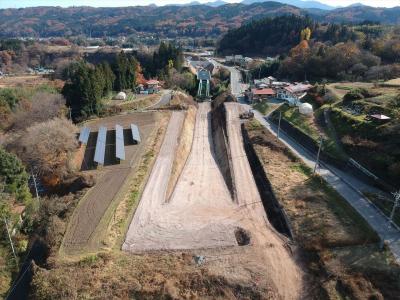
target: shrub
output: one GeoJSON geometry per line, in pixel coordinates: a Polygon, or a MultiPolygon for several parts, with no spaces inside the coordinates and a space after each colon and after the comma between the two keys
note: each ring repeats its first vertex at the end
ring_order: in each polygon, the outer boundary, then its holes
{"type": "Polygon", "coordinates": [[[360,89],[356,88],[358,89],[353,89],[348,92],[348,94],[347,92],[343,98],[343,102],[345,103],[349,103],[355,100],[359,100],[364,98],[365,91],[364,89],[360,89]]]}
{"type": "Polygon", "coordinates": [[[4,89],[0,89],[0,106],[8,106],[10,109],[14,109],[18,103],[21,99],[17,94],[15,90],[16,89],[5,88],[4,89]]]}
{"type": "Polygon", "coordinates": [[[20,110],[14,115],[12,124],[12,128],[17,130],[21,130],[33,125],[33,124],[43,122],[60,116],[65,105],[65,100],[62,95],[58,94],[54,94],[49,92],[36,92],[33,96],[30,102],[30,107],[25,108],[20,110]]]}

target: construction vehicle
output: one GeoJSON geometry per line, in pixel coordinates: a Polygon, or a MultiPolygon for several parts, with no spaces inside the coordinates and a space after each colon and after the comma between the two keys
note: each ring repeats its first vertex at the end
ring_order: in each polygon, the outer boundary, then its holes
{"type": "Polygon", "coordinates": [[[254,112],[252,110],[248,110],[247,112],[242,113],[239,115],[240,119],[250,119],[254,117],[254,112]]]}

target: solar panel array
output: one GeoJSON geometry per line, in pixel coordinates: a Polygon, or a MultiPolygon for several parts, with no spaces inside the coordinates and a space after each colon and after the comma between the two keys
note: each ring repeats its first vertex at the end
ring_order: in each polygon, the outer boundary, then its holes
{"type": "Polygon", "coordinates": [[[90,132],[90,128],[86,127],[83,127],[80,132],[79,141],[83,144],[87,144],[89,138],[90,132]]]}
{"type": "Polygon", "coordinates": [[[137,125],[133,124],[131,124],[131,129],[133,140],[138,142],[139,144],[141,141],[141,139],[139,129],[137,125]]]}
{"type": "Polygon", "coordinates": [[[115,127],[116,131],[116,157],[122,160],[125,160],[125,156],[124,141],[123,131],[123,127],[117,124],[115,127]]]}
{"type": "Polygon", "coordinates": [[[96,145],[94,160],[96,162],[100,164],[104,165],[105,151],[106,146],[106,142],[107,128],[103,126],[102,125],[99,129],[98,134],[96,145]]]}
{"type": "MultiPolygon", "coordinates": [[[[98,134],[95,148],[94,161],[104,166],[106,148],[107,128],[103,126],[99,126],[98,134]]],[[[121,160],[125,160],[125,149],[124,140],[123,127],[117,124],[115,126],[116,137],[115,144],[116,153],[116,157],[121,160]]],[[[140,133],[137,124],[131,124],[131,131],[133,140],[140,144],[141,141],[140,133]]],[[[87,145],[90,133],[90,128],[86,127],[81,129],[79,141],[87,145]]]]}

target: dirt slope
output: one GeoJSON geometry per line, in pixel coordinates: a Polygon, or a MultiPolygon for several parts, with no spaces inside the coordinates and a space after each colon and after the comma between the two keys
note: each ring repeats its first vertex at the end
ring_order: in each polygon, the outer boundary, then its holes
{"type": "Polygon", "coordinates": [[[236,214],[235,207],[232,202],[231,197],[216,163],[214,157],[210,130],[211,124],[209,115],[210,107],[209,103],[203,103],[198,109],[192,150],[169,202],[166,204],[165,191],[171,170],[172,162],[174,158],[178,137],[183,119],[183,115],[173,115],[167,131],[164,143],[128,232],[126,240],[123,246],[124,250],[139,251],[169,249],[185,249],[204,248],[220,246],[231,246],[237,244],[234,233],[236,222],[228,216],[236,214]]]}
{"type": "Polygon", "coordinates": [[[198,109],[192,150],[169,202],[166,201],[165,195],[172,164],[176,150],[179,133],[183,122],[183,115],[173,114],[166,135],[164,142],[126,237],[123,249],[134,252],[161,250],[184,250],[197,251],[214,260],[209,266],[212,273],[235,279],[241,278],[247,282],[253,282],[258,273],[263,279],[263,285],[272,289],[279,299],[297,299],[301,293],[302,285],[302,275],[284,240],[268,222],[251,170],[243,145],[239,115],[240,106],[236,104],[226,104],[227,120],[227,130],[233,168],[234,180],[237,187],[238,202],[234,201],[217,164],[211,130],[210,103],[201,103],[198,109]]]}
{"type": "Polygon", "coordinates": [[[194,129],[196,117],[196,113],[197,109],[194,105],[190,105],[190,106],[185,113],[185,120],[183,124],[182,131],[178,141],[178,145],[171,173],[167,190],[167,194],[166,199],[169,200],[172,194],[181,173],[185,165],[190,153],[193,141],[194,133],[194,129]]]}

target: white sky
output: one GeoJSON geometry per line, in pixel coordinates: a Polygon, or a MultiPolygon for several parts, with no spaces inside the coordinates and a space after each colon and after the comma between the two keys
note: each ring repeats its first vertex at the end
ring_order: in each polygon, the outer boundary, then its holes
{"type": "MultiPolygon", "coordinates": [[[[104,7],[109,6],[125,6],[146,5],[154,3],[159,6],[172,3],[179,4],[191,2],[193,0],[0,0],[0,8],[14,8],[32,6],[80,6],[84,5],[91,6],[100,6],[104,7]]],[[[320,0],[318,1],[333,6],[347,6],[354,3],[364,3],[362,4],[378,7],[387,7],[400,6],[400,0],[334,0],[336,1],[328,0],[320,0]]],[[[240,2],[240,0],[225,0],[225,2],[240,2]]],[[[213,0],[199,0],[199,2],[208,2],[213,0]]]]}

